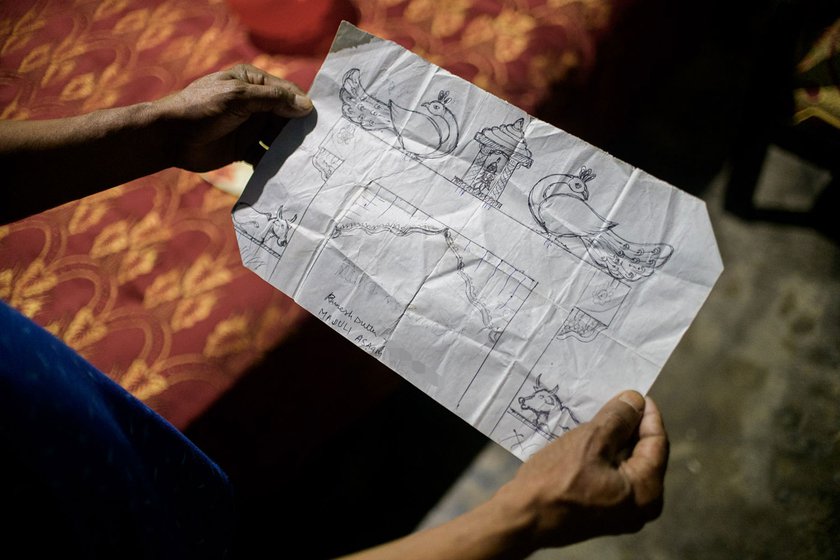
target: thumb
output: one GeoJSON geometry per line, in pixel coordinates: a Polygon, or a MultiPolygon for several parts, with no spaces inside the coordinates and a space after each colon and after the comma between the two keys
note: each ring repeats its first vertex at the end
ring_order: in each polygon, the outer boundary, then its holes
{"type": "Polygon", "coordinates": [[[624,391],[614,397],[603,406],[591,421],[592,426],[598,428],[599,439],[597,443],[602,456],[609,460],[615,459],[621,449],[626,447],[636,434],[644,411],[646,402],[643,396],[635,391],[624,391]]]}

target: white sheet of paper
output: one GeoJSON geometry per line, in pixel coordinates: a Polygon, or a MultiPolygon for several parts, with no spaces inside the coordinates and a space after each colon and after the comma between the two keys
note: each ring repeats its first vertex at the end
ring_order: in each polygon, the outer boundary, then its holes
{"type": "Polygon", "coordinates": [[[591,418],[604,402],[625,388],[646,392],[705,300],[723,267],[703,202],[526,113],[396,45],[344,24],[309,93],[316,109],[311,116],[291,122],[265,156],[232,213],[244,263],[271,284],[522,460],[566,431],[591,418]]]}

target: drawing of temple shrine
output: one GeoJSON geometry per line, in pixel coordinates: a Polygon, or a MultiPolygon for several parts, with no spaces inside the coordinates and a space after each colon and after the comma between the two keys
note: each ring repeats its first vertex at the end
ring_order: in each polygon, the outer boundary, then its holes
{"type": "Polygon", "coordinates": [[[499,200],[513,172],[521,165],[529,169],[533,161],[524,139],[524,119],[519,119],[513,123],[483,129],[475,135],[474,140],[479,144],[479,150],[463,179],[455,176],[454,182],[465,191],[482,200],[487,204],[497,208],[501,207],[499,200]]]}

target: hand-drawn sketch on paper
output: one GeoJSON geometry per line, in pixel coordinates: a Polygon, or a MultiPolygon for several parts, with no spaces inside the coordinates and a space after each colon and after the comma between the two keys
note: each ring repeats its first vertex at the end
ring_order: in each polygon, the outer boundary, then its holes
{"type": "MultiPolygon", "coordinates": [[[[405,302],[405,306],[394,309],[398,315],[375,333],[377,342],[365,348],[375,355],[380,355],[400,320],[405,320],[408,305],[413,304],[416,309],[424,305],[426,293],[431,289],[447,292],[459,314],[458,334],[492,349],[535,285],[533,280],[473,241],[428,215],[383,187],[373,183],[362,189],[360,194],[335,225],[326,248],[334,248],[343,254],[353,253],[353,246],[364,246],[366,251],[375,255],[376,263],[368,263],[366,255],[355,258],[362,270],[370,270],[375,266],[393,266],[398,269],[401,284],[411,286],[405,297],[399,299],[405,302]],[[426,261],[420,266],[399,266],[401,261],[410,261],[412,254],[420,246],[425,252],[436,250],[440,257],[435,261],[426,261]],[[436,278],[433,289],[429,287],[432,277],[436,278]]],[[[423,317],[433,331],[437,325],[453,324],[453,317],[437,306],[428,306],[423,317]]],[[[396,286],[388,292],[399,295],[404,290],[396,286]]],[[[360,283],[363,275],[359,275],[353,283],[360,283]]],[[[447,328],[434,336],[445,336],[447,328]]]]}
{"type": "Polygon", "coordinates": [[[339,166],[343,163],[342,159],[325,148],[321,147],[313,157],[312,160],[313,165],[320,171],[322,179],[326,182],[339,166]]]}
{"type": "Polygon", "coordinates": [[[509,436],[500,439],[499,443],[503,446],[511,451],[516,455],[522,457],[528,457],[541,447],[540,442],[534,442],[529,435],[521,432],[514,428],[509,436]]]}
{"type": "Polygon", "coordinates": [[[309,93],[317,110],[309,117],[291,121],[264,158],[233,212],[234,226],[245,264],[361,349],[369,353],[522,459],[591,417],[605,401],[624,388],[647,391],[723,269],[703,202],[537,119],[392,44],[344,24],[309,93]]]}
{"type": "Polygon", "coordinates": [[[291,217],[284,216],[284,209],[282,205],[269,212],[260,211],[245,203],[239,202],[234,206],[233,218],[234,226],[241,239],[247,239],[251,244],[242,249],[243,262],[248,266],[259,266],[259,260],[254,260],[256,248],[261,248],[279,259],[288,242],[289,232],[292,226],[297,219],[297,214],[291,217]]]}
{"type": "Polygon", "coordinates": [[[400,106],[392,100],[382,101],[369,94],[361,84],[360,70],[354,67],[344,75],[343,84],[339,94],[342,104],[342,114],[350,121],[369,131],[386,131],[396,135],[401,149],[410,155],[419,159],[439,158],[452,152],[458,143],[459,137],[459,128],[455,116],[447,106],[451,101],[448,91],[441,90],[434,99],[428,99],[421,103],[419,110],[408,109],[400,106]]]}
{"type": "Polygon", "coordinates": [[[507,417],[500,417],[490,435],[503,434],[512,428],[519,434],[537,435],[549,441],[580,424],[581,420],[568,403],[568,399],[577,383],[564,370],[574,361],[575,351],[571,345],[577,343],[589,343],[595,340],[599,333],[609,327],[630,290],[628,285],[599,271],[591,270],[588,279],[574,306],[547,345],[507,407],[507,417]],[[550,390],[541,382],[544,375],[555,380],[555,386],[550,390]],[[511,417],[524,425],[510,427],[511,417]],[[559,395],[561,384],[566,397],[559,395]]]}
{"type": "Polygon", "coordinates": [[[580,421],[569,407],[565,405],[558,395],[560,385],[556,384],[550,389],[543,384],[541,380],[542,375],[538,374],[532,386],[526,382],[514,400],[516,405],[508,408],[508,413],[516,417],[532,429],[550,440],[557,437],[556,431],[565,432],[580,424],[580,421]]]}
{"type": "Polygon", "coordinates": [[[597,176],[590,168],[582,167],[579,175],[565,174],[553,174],[542,178],[532,187],[528,202],[531,214],[544,231],[558,241],[571,238],[580,240],[595,263],[608,271],[614,278],[631,281],[635,281],[649,276],[668,261],[673,252],[673,247],[666,243],[637,243],[625,240],[612,230],[619,224],[603,217],[588,204],[589,194],[587,183],[597,176]]]}
{"type": "Polygon", "coordinates": [[[530,168],[533,160],[524,137],[524,119],[521,118],[512,123],[486,128],[475,134],[474,142],[477,146],[477,152],[464,178],[456,177],[453,181],[468,193],[497,208],[501,206],[499,200],[514,171],[519,167],[530,168]]]}

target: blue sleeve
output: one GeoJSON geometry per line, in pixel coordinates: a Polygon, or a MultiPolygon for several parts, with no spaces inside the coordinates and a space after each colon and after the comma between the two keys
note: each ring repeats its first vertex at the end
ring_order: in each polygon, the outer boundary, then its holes
{"type": "Polygon", "coordinates": [[[60,552],[62,557],[109,558],[227,557],[234,523],[232,492],[226,475],[180,432],[49,333],[0,300],[0,468],[5,493],[1,506],[5,511],[4,548],[15,550],[14,540],[35,556],[39,552],[60,552]]]}

